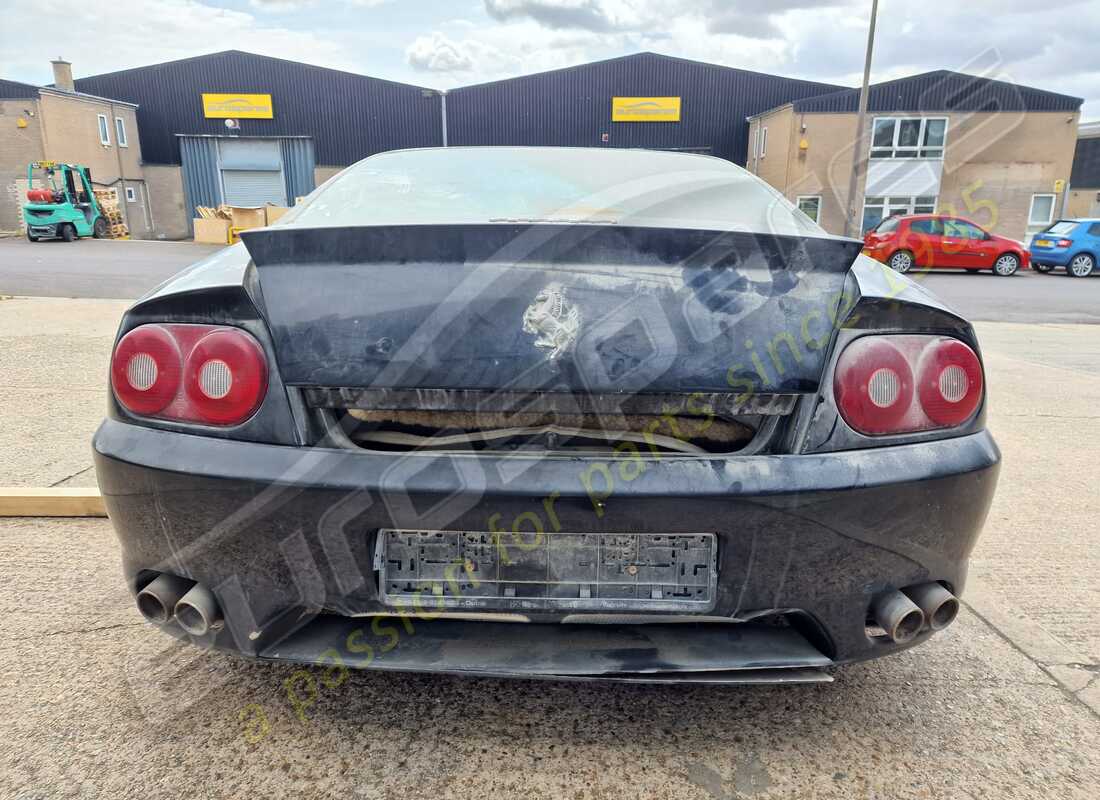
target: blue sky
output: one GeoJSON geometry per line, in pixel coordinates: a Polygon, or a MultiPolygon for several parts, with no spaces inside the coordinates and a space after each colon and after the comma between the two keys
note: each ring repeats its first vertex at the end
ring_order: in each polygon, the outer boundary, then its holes
{"type": "MultiPolygon", "coordinates": [[[[0,77],[36,83],[51,81],[48,60],[59,55],[72,61],[77,77],[233,48],[267,54],[441,89],[646,50],[790,76],[854,85],[860,77],[870,0],[461,0],[188,0],[79,2],[69,0],[1,1],[4,24],[0,36],[0,77]],[[42,19],[65,19],[65,25],[42,25],[42,19]]],[[[970,0],[963,2],[881,0],[873,79],[883,80],[932,69],[975,71],[1087,99],[1083,119],[1100,119],[1100,3],[1093,0],[1048,0],[1040,6],[1029,0],[970,0]]]]}

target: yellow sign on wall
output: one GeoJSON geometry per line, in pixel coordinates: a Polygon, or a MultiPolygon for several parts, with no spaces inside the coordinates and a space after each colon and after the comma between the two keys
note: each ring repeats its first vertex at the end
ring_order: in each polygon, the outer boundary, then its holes
{"type": "Polygon", "coordinates": [[[204,116],[208,118],[236,118],[273,119],[273,106],[270,94],[236,94],[202,93],[204,116]]]}
{"type": "Polygon", "coordinates": [[[681,97],[612,97],[612,122],[679,122],[681,110],[681,97]]]}

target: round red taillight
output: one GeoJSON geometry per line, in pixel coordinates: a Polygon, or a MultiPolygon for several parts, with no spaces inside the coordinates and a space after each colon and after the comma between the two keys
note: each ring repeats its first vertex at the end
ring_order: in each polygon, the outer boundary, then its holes
{"type": "Polygon", "coordinates": [[[181,355],[175,339],[164,327],[157,325],[142,325],[129,332],[121,339],[114,352],[111,371],[112,385],[116,397],[125,408],[136,414],[148,415],[160,412],[173,400],[179,388],[181,372],[181,355]]]}
{"type": "Polygon", "coordinates": [[[242,423],[257,410],[266,392],[267,382],[266,362],[262,349],[252,336],[238,329],[220,328],[201,337],[186,358],[184,386],[186,397],[201,421],[218,425],[230,425],[242,423]]]}
{"type": "Polygon", "coordinates": [[[897,432],[911,405],[913,397],[913,376],[907,359],[897,347],[882,337],[867,336],[857,340],[846,348],[840,358],[834,374],[834,392],[838,407],[844,419],[853,429],[866,434],[880,434],[897,432]]]}
{"type": "Polygon", "coordinates": [[[983,391],[983,382],[981,366],[977,356],[971,348],[959,340],[946,338],[937,340],[929,344],[922,355],[919,370],[918,396],[922,409],[929,419],[941,426],[953,426],[958,425],[970,418],[979,406],[983,391]]]}

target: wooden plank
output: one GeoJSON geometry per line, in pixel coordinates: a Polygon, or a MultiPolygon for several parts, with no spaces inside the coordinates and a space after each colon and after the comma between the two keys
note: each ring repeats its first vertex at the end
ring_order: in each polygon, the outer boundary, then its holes
{"type": "Polygon", "coordinates": [[[0,517],[26,516],[31,517],[106,517],[106,512],[103,500],[97,488],[52,488],[0,487],[0,517]]]}

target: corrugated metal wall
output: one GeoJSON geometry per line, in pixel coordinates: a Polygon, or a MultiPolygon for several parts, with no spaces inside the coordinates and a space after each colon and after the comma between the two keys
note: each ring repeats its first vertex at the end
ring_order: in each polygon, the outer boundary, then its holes
{"type": "Polygon", "coordinates": [[[0,99],[38,99],[38,87],[28,84],[2,79],[0,79],[0,99]]]}
{"type": "MultiPolygon", "coordinates": [[[[536,145],[702,149],[744,165],[748,146],[746,117],[794,101],[799,111],[854,112],[859,94],[844,87],[780,77],[648,53],[452,90],[447,97],[448,140],[451,145],[536,145]],[[611,99],[615,96],[681,96],[681,123],[611,123],[611,99]]],[[[202,92],[251,92],[272,94],[274,120],[240,119],[242,136],[313,136],[315,164],[341,167],[383,150],[442,145],[441,97],[437,91],[258,55],[233,51],[77,80],[78,90],[137,103],[143,158],[149,163],[181,163],[176,134],[224,134],[224,120],[203,118],[202,92]]],[[[945,71],[874,85],[871,95],[872,112],[992,110],[1073,111],[1081,105],[1077,98],[945,71]]]]}
{"type": "Polygon", "coordinates": [[[183,185],[186,202],[185,213],[188,229],[192,231],[192,220],[195,215],[195,206],[218,206],[222,201],[221,187],[218,162],[217,139],[213,137],[195,137],[185,136],[179,138],[179,148],[181,156],[183,185]]]}
{"type": "Polygon", "coordinates": [[[315,188],[314,175],[315,163],[313,143],[311,139],[299,138],[284,138],[280,142],[288,204],[293,206],[295,197],[307,195],[315,188]]]}
{"type": "Polygon", "coordinates": [[[684,148],[710,147],[711,153],[743,165],[746,157],[748,129],[745,117],[800,98],[836,91],[838,86],[791,79],[646,53],[566,69],[452,90],[447,98],[448,136],[450,145],[554,145],[595,147],[684,148]],[[611,105],[613,96],[680,96],[682,100],[681,123],[611,122],[611,105]],[[600,142],[602,133],[610,134],[608,143],[600,142]]]}
{"type": "Polygon", "coordinates": [[[289,61],[233,51],[76,80],[77,90],[136,103],[143,159],[148,163],[165,164],[182,163],[175,134],[224,134],[224,119],[204,119],[201,96],[205,92],[234,92],[271,94],[275,119],[240,119],[242,135],[269,136],[313,136],[316,162],[325,165],[348,165],[371,154],[401,147],[435,146],[442,144],[440,94],[417,87],[289,61]]]}
{"type": "Polygon", "coordinates": [[[308,194],[315,188],[314,179],[315,165],[313,143],[309,138],[289,137],[266,139],[252,137],[178,136],[188,225],[195,214],[195,205],[215,206],[228,201],[223,197],[221,169],[228,168],[243,170],[254,168],[268,169],[270,164],[252,164],[247,162],[247,148],[241,148],[246,161],[240,161],[242,154],[220,152],[221,143],[246,145],[250,142],[264,143],[269,142],[275,146],[284,183],[287,205],[293,205],[294,198],[308,194]]]}
{"type": "Polygon", "coordinates": [[[1090,137],[1077,139],[1077,141],[1070,182],[1072,188],[1100,188],[1100,137],[1090,137]]]}
{"type": "MultiPolygon", "coordinates": [[[[1081,99],[1051,92],[949,71],[935,71],[892,81],[875,84],[870,87],[868,100],[871,113],[929,112],[1076,111],[1082,103],[1081,99]]],[[[858,109],[858,91],[846,90],[795,103],[795,111],[801,113],[855,113],[858,109]]]]}

